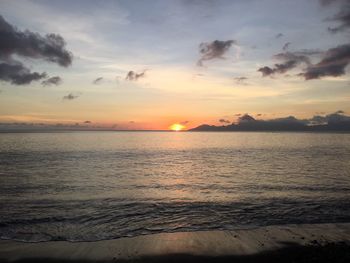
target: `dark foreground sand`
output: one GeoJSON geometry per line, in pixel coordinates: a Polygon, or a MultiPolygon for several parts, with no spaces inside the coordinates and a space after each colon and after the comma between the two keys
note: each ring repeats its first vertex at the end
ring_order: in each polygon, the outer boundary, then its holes
{"type": "Polygon", "coordinates": [[[256,229],[229,231],[214,231],[171,233],[167,233],[95,242],[68,242],[62,241],[50,242],[30,243],[0,240],[0,262],[331,262],[350,262],[350,223],[340,224],[295,225],[262,227],[256,229]]]}

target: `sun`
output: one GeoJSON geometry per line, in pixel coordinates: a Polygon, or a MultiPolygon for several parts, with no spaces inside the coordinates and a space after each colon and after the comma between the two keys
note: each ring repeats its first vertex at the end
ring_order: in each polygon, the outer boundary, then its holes
{"type": "Polygon", "coordinates": [[[177,123],[173,124],[169,127],[170,130],[175,131],[180,131],[185,129],[186,127],[184,125],[177,123]]]}

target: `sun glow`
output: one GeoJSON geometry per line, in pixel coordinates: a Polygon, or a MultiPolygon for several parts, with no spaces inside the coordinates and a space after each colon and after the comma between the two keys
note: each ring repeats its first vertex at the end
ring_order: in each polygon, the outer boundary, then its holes
{"type": "Polygon", "coordinates": [[[175,123],[176,124],[172,124],[169,128],[170,130],[175,131],[180,131],[185,129],[186,128],[185,126],[181,124],[175,123]]]}

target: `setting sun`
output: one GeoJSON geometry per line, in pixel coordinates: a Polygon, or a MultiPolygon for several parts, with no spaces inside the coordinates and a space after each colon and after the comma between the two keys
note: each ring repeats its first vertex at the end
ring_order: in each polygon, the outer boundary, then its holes
{"type": "Polygon", "coordinates": [[[172,124],[169,128],[170,130],[175,131],[180,131],[185,129],[186,128],[185,126],[181,124],[175,123],[176,124],[172,124]]]}

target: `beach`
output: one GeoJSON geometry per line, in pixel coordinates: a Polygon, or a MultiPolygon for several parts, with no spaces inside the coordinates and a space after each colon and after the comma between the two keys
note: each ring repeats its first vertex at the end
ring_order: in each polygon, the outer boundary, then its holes
{"type": "Polygon", "coordinates": [[[288,225],[261,227],[252,229],[244,229],[232,231],[209,231],[166,233],[92,242],[75,242],[61,241],[39,242],[34,243],[9,240],[0,240],[0,262],[121,262],[125,261],[136,262],[175,262],[179,261],[192,262],[224,262],[228,261],[243,262],[277,262],[281,259],[285,262],[293,262],[297,256],[298,262],[327,262],[327,256],[334,262],[347,262],[350,256],[350,223],[341,224],[314,224],[288,225]]]}

